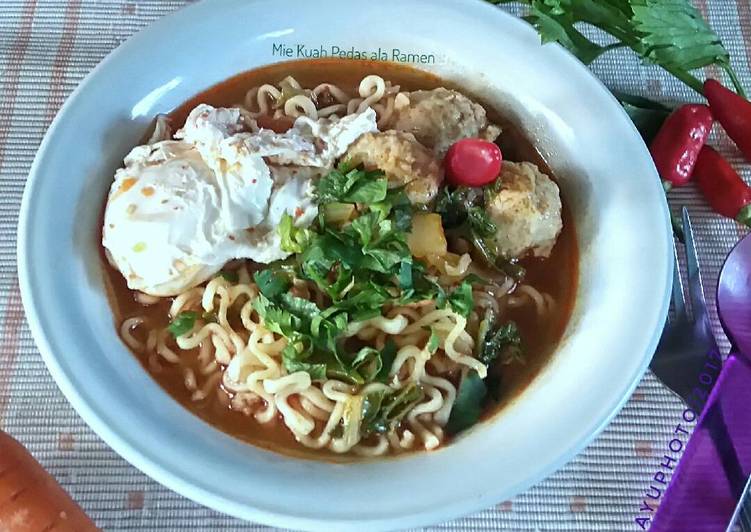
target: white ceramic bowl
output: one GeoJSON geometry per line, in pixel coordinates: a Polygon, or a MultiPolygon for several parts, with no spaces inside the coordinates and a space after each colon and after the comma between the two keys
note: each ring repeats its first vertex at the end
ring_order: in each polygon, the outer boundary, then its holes
{"type": "Polygon", "coordinates": [[[556,45],[541,46],[537,34],[523,22],[481,1],[385,0],[378,2],[339,0],[319,4],[300,0],[216,0],[197,4],[159,21],[121,46],[87,77],[61,110],[40,148],[25,191],[20,222],[18,260],[27,317],[43,357],[64,394],[93,429],[122,456],[156,480],[202,504],[242,518],[292,528],[366,530],[425,525],[484,508],[519,493],[566,463],[596,435],[621,407],[646,369],[666,314],[672,270],[668,218],[663,192],[646,148],[623,110],[587,69],[556,45]],[[197,92],[236,73],[287,58],[278,44],[316,48],[411,53],[436,62],[419,66],[461,83],[518,116],[539,140],[561,180],[562,191],[575,216],[581,252],[580,286],[575,311],[561,346],[551,362],[515,402],[491,422],[479,425],[447,448],[397,459],[345,465],[293,459],[263,451],[224,435],[186,411],[161,390],[118,339],[103,290],[97,239],[100,210],[114,171],[156,113],[168,111],[197,92]]]}

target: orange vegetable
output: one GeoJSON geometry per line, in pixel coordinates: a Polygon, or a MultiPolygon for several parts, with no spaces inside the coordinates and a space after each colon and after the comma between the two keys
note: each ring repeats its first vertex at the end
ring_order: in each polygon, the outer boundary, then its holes
{"type": "Polygon", "coordinates": [[[5,433],[0,430],[0,530],[6,532],[86,532],[99,530],[91,520],[54,479],[29,453],[22,445],[5,433]]]}

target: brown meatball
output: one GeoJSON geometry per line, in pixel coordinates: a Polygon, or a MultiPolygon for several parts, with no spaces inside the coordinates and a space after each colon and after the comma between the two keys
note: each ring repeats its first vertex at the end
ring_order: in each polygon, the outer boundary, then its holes
{"type": "Polygon", "coordinates": [[[458,92],[440,87],[429,91],[424,90],[406,93],[406,100],[397,102],[397,107],[391,126],[397,130],[412,133],[419,142],[435,151],[439,157],[443,157],[450,146],[459,139],[477,137],[493,141],[500,135],[500,127],[488,123],[485,108],[458,92]]]}
{"type": "Polygon", "coordinates": [[[497,226],[495,239],[501,253],[508,258],[520,257],[527,254],[539,257],[548,257],[562,228],[561,203],[558,185],[539,170],[537,166],[528,162],[517,163],[504,161],[499,179],[500,183],[498,192],[490,198],[486,205],[487,212],[497,226]]]}
{"type": "Polygon", "coordinates": [[[418,142],[412,134],[394,131],[362,134],[348,149],[345,158],[356,164],[361,164],[368,170],[380,169],[386,174],[390,186],[405,186],[405,192],[412,203],[426,203],[434,198],[443,179],[443,170],[433,152],[418,142]]]}

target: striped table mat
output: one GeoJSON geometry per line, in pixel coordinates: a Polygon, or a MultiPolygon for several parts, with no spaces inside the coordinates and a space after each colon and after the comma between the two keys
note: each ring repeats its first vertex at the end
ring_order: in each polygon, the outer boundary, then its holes
{"type": "MultiPolygon", "coordinates": [[[[25,322],[19,291],[15,259],[17,218],[26,176],[38,145],[59,107],[85,74],[128,37],[158,18],[186,4],[177,0],[0,0],[0,426],[24,443],[104,530],[179,530],[261,530],[267,527],[242,522],[198,505],[152,481],[110,450],[86,425],[63,398],[45,368],[25,322]]],[[[560,471],[527,492],[478,513],[430,528],[436,530],[635,530],[648,526],[648,519],[659,502],[665,485],[654,479],[668,478],[682,449],[693,424],[682,420],[683,405],[648,373],[622,412],[586,450],[560,471]]],[[[724,256],[743,232],[736,224],[714,216],[690,187],[670,194],[672,208],[687,204],[695,221],[701,265],[706,273],[707,298],[713,303],[717,276],[724,256]]],[[[646,67],[626,52],[600,58],[592,68],[610,87],[667,101],[684,101],[696,96],[655,67],[646,67]]],[[[699,0],[698,6],[723,39],[746,86],[751,88],[751,7],[748,0],[699,0]]],[[[740,168],[740,158],[728,139],[719,136],[712,141],[740,168]]],[[[728,346],[713,313],[713,325],[723,348],[728,346]]],[[[744,177],[751,179],[751,168],[745,166],[744,177]]]]}

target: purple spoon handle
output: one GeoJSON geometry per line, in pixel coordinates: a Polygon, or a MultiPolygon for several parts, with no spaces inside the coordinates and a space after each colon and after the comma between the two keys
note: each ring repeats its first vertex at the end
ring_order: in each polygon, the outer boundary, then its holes
{"type": "Polygon", "coordinates": [[[650,529],[662,532],[687,531],[725,531],[730,521],[747,479],[751,473],[751,381],[751,361],[733,352],[727,359],[685,450],[656,514],[650,529]]]}

